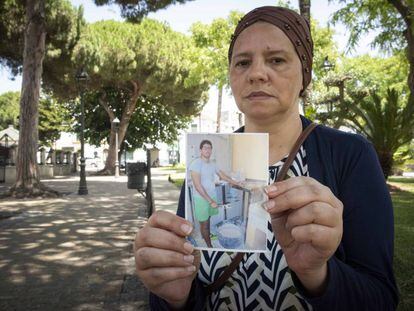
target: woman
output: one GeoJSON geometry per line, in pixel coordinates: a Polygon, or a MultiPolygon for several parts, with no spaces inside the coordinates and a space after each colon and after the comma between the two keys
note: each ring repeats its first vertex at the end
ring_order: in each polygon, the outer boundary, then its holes
{"type": "MultiPolygon", "coordinates": [[[[185,238],[192,230],[190,224],[183,219],[184,207],[183,191],[180,200],[177,216],[161,212],[154,214],[136,237],[135,250],[137,274],[152,293],[150,301],[153,309],[189,309],[200,310],[206,305],[208,309],[255,310],[311,310],[391,310],[396,308],[398,297],[392,269],[393,247],[393,215],[391,202],[375,151],[370,143],[358,135],[344,133],[319,125],[301,146],[290,169],[290,179],[270,184],[267,188],[269,199],[265,206],[269,214],[267,241],[267,252],[263,254],[247,253],[223,287],[207,296],[205,286],[215,281],[234,256],[220,252],[195,252],[185,238]]],[[[245,116],[245,127],[239,131],[269,133],[269,171],[273,182],[300,134],[311,122],[299,115],[299,99],[311,80],[313,46],[307,22],[294,11],[278,7],[261,7],[246,14],[239,23],[232,38],[229,50],[229,71],[231,88],[239,109],[245,116]]]]}

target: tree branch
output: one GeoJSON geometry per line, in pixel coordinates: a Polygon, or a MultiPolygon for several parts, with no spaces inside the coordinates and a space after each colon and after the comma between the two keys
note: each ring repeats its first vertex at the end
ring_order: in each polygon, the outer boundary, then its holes
{"type": "Polygon", "coordinates": [[[409,16],[410,10],[408,6],[405,2],[404,0],[388,0],[388,2],[394,6],[398,11],[404,19],[408,25],[409,20],[409,16]]]}
{"type": "Polygon", "coordinates": [[[110,108],[106,102],[106,93],[103,93],[102,96],[99,97],[98,100],[100,104],[104,109],[107,113],[110,119],[111,123],[115,119],[115,115],[113,111],[110,108]]]}

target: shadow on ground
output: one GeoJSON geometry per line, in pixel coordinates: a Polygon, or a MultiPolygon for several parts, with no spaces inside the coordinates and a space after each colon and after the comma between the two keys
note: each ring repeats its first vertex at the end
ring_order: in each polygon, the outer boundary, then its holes
{"type": "Polygon", "coordinates": [[[135,276],[132,247],[133,240],[137,229],[145,224],[145,200],[133,190],[126,189],[126,178],[121,178],[116,180],[112,177],[92,177],[88,179],[89,196],[77,196],[78,179],[74,178],[45,181],[51,188],[70,194],[57,199],[18,200],[0,200],[0,211],[4,213],[16,213],[11,217],[0,218],[0,310],[147,310],[147,292],[135,276]]]}

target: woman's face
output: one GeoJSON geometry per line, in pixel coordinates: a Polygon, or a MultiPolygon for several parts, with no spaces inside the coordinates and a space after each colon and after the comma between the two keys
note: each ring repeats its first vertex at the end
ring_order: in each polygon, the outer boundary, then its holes
{"type": "Polygon", "coordinates": [[[282,116],[288,112],[299,113],[297,101],[302,87],[302,69],[300,60],[289,38],[277,27],[269,23],[257,22],[243,31],[236,40],[234,45],[230,68],[230,83],[232,91],[239,109],[249,119],[263,120],[277,116],[282,116]]]}

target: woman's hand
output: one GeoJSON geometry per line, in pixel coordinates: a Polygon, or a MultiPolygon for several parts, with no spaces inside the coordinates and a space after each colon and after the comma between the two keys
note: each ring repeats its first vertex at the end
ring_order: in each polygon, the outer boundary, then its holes
{"type": "Polygon", "coordinates": [[[266,188],[270,200],[263,205],[271,215],[272,227],[276,238],[283,251],[289,267],[296,275],[310,294],[317,295],[323,292],[327,277],[327,261],[335,252],[341,240],[343,231],[342,218],[343,204],[332,193],[329,189],[312,178],[308,177],[295,177],[284,181],[275,183],[266,188]]]}
{"type": "Polygon", "coordinates": [[[218,204],[213,200],[209,203],[212,208],[218,208],[218,204]]]}
{"type": "Polygon", "coordinates": [[[191,289],[192,282],[196,275],[200,261],[200,253],[195,251],[190,243],[185,240],[185,236],[189,235],[192,230],[191,224],[184,219],[180,217],[170,213],[162,211],[157,211],[149,218],[147,223],[136,235],[134,247],[136,270],[138,275],[144,284],[151,292],[164,299],[174,308],[184,307],[191,289]]]}

